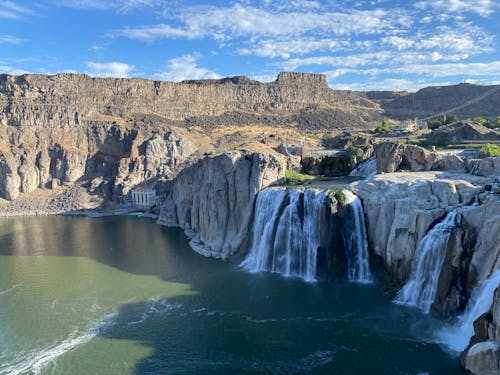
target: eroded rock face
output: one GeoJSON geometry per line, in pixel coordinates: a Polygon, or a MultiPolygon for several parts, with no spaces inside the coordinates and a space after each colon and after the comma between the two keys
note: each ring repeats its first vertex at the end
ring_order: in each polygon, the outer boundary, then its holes
{"type": "Polygon", "coordinates": [[[35,126],[26,128],[0,127],[0,197],[10,200],[16,199],[20,193],[29,193],[39,188],[48,188],[62,184],[72,184],[80,180],[88,181],[102,179],[102,185],[98,189],[102,194],[115,198],[127,193],[134,186],[148,180],[153,180],[161,177],[172,178],[184,165],[197,150],[196,146],[187,139],[181,139],[168,129],[131,128],[105,123],[94,123],[87,126],[76,126],[73,130],[68,127],[41,129],[35,126]]]}
{"type": "Polygon", "coordinates": [[[482,204],[472,209],[461,212],[461,226],[470,232],[475,238],[473,251],[467,275],[466,283],[467,293],[471,293],[474,286],[488,278],[495,270],[500,269],[500,196],[493,194],[489,194],[482,204]]]}
{"type": "Polygon", "coordinates": [[[361,181],[354,184],[354,189],[363,202],[369,240],[372,250],[383,259],[386,266],[399,282],[405,281],[409,275],[417,244],[435,222],[443,217],[452,209],[460,205],[471,203],[475,195],[480,192],[481,188],[468,181],[467,176],[463,174],[463,179],[453,179],[440,178],[440,172],[428,172],[430,173],[388,174],[377,176],[370,180],[361,181]]]}
{"type": "Polygon", "coordinates": [[[375,157],[377,161],[377,173],[391,173],[403,170],[408,170],[413,172],[422,171],[430,171],[436,163],[442,159],[440,155],[434,152],[430,151],[418,146],[391,142],[385,142],[375,146],[375,157]]]}
{"type": "Polygon", "coordinates": [[[226,258],[237,252],[247,236],[256,194],[262,189],[283,178],[286,167],[286,158],[278,154],[269,154],[238,152],[234,151],[214,157],[206,157],[192,166],[181,171],[168,189],[169,193],[165,204],[162,208],[159,222],[164,225],[181,227],[191,239],[190,244],[193,249],[202,255],[220,258],[226,258]]]}
{"type": "Polygon", "coordinates": [[[490,176],[500,178],[500,156],[498,157],[489,157],[482,159],[476,159],[470,161],[470,170],[472,174],[480,176],[490,176]]]}
{"type": "Polygon", "coordinates": [[[475,375],[498,375],[500,372],[500,342],[490,341],[486,341],[484,342],[480,342],[472,346],[467,352],[462,362],[465,369],[475,375]]]}

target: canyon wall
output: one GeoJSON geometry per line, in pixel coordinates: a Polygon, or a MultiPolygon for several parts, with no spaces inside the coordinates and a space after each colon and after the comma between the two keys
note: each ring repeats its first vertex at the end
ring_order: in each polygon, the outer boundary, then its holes
{"type": "Polygon", "coordinates": [[[328,87],[324,75],[293,73],[281,73],[275,82],[261,83],[242,76],[217,80],[187,81],[179,83],[134,79],[93,78],[77,74],[0,76],[0,198],[14,200],[19,194],[62,184],[86,183],[90,189],[116,199],[138,184],[162,178],[171,178],[186,165],[198,159],[204,151],[196,152],[200,145],[209,150],[211,146],[199,136],[207,136],[206,129],[226,125],[258,125],[320,127],[364,126],[365,122],[381,115],[377,105],[358,93],[332,90],[328,87]]]}
{"type": "Polygon", "coordinates": [[[170,124],[196,122],[196,117],[202,117],[205,122],[213,123],[210,118],[236,112],[256,115],[257,123],[259,116],[272,115],[288,117],[299,116],[304,110],[306,115],[312,112],[329,109],[347,112],[351,109],[361,108],[361,119],[351,115],[356,125],[362,125],[363,117],[371,118],[379,113],[377,105],[359,93],[348,91],[334,91],[329,88],[323,75],[299,73],[281,73],[275,82],[262,83],[243,77],[236,77],[218,80],[186,81],[179,83],[134,79],[93,78],[83,75],[74,74],[9,76],[0,75],[0,121],[1,125],[22,126],[72,126],[105,119],[126,122],[142,121],[165,122],[170,124]]]}
{"type": "Polygon", "coordinates": [[[161,210],[159,223],[169,226],[177,226],[183,229],[190,240],[191,247],[200,254],[217,258],[226,258],[236,253],[247,238],[254,207],[254,203],[257,193],[266,187],[283,179],[286,168],[286,158],[281,155],[272,153],[267,154],[232,151],[215,157],[206,157],[190,167],[184,169],[179,174],[167,187],[167,199],[161,210]]]}

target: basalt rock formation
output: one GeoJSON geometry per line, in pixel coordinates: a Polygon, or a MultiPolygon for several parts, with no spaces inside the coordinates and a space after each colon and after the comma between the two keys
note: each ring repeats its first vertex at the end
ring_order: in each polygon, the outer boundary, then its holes
{"type": "Polygon", "coordinates": [[[470,178],[463,174],[462,179],[455,176],[449,179],[437,172],[398,174],[388,174],[377,176],[370,180],[361,181],[354,184],[354,189],[363,202],[366,219],[368,237],[372,251],[382,259],[386,267],[398,282],[404,282],[409,276],[417,245],[433,224],[445,216],[447,212],[458,206],[471,203],[476,195],[481,191],[481,187],[470,182],[470,178]]]}
{"type": "Polygon", "coordinates": [[[377,105],[359,93],[347,91],[334,91],[329,88],[324,75],[297,73],[281,73],[275,82],[260,83],[241,76],[218,80],[186,81],[180,83],[153,81],[142,79],[130,79],[92,78],[85,75],[69,74],[60,74],[53,76],[37,75],[9,76],[0,74],[0,104],[3,110],[0,114],[0,124],[13,126],[32,125],[68,125],[72,126],[91,121],[98,121],[104,116],[110,116],[118,121],[129,123],[140,122],[164,123],[170,125],[197,125],[208,126],[227,125],[225,116],[229,115],[229,122],[233,125],[253,123],[263,123],[282,117],[284,123],[296,123],[309,116],[313,121],[315,112],[327,111],[333,127],[340,122],[334,118],[337,111],[341,114],[344,125],[363,126],[363,121],[379,117],[380,113],[377,105]]]}
{"type": "Polygon", "coordinates": [[[436,145],[444,145],[456,143],[462,143],[465,141],[490,141],[494,142],[500,140],[500,132],[488,128],[480,124],[468,121],[461,121],[455,123],[439,127],[428,134],[427,138],[429,143],[436,145]]]}
{"type": "Polygon", "coordinates": [[[463,83],[458,85],[428,87],[411,94],[404,93],[382,96],[382,100],[379,93],[367,93],[367,97],[376,100],[380,101],[386,115],[390,117],[401,119],[418,117],[423,118],[430,116],[435,116],[449,114],[455,114],[462,118],[468,118],[478,116],[482,116],[494,118],[500,114],[498,108],[500,101],[500,85],[496,85],[486,86],[463,83]]]}
{"type": "Polygon", "coordinates": [[[264,188],[283,179],[286,168],[286,158],[279,154],[267,154],[232,151],[215,157],[207,157],[202,159],[195,164],[182,170],[167,188],[168,197],[161,211],[159,223],[169,226],[177,226],[183,229],[190,240],[191,247],[200,254],[217,258],[226,258],[236,253],[247,238],[249,226],[257,193],[264,188]]]}
{"type": "Polygon", "coordinates": [[[29,193],[39,188],[48,188],[62,184],[72,184],[79,180],[85,180],[90,189],[102,195],[116,198],[127,193],[130,188],[145,181],[164,176],[172,178],[175,174],[196,150],[195,146],[187,140],[181,139],[167,129],[162,132],[158,130],[121,127],[120,125],[106,122],[95,122],[85,126],[69,125],[48,127],[23,125],[19,127],[0,126],[0,197],[13,200],[21,193],[29,193]]]}
{"type": "Polygon", "coordinates": [[[193,127],[202,135],[205,129],[226,125],[258,124],[263,125],[325,128],[365,126],[366,122],[380,117],[378,105],[359,93],[330,90],[323,75],[292,73],[281,73],[275,82],[260,83],[241,76],[218,80],[188,81],[178,83],[153,81],[142,79],[104,79],[75,74],[9,76],[0,74],[0,198],[15,199],[19,194],[60,184],[72,184],[76,181],[85,181],[91,190],[117,199],[134,186],[143,182],[165,177],[170,179],[185,165],[200,157],[195,152],[205,141],[190,141],[193,127]],[[190,128],[179,134],[179,128],[190,128]]]}

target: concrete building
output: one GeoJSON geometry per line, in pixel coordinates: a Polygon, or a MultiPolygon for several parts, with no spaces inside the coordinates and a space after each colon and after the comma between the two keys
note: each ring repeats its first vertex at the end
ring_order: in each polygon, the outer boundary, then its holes
{"type": "Polygon", "coordinates": [[[147,187],[139,187],[132,190],[131,193],[131,200],[134,205],[139,208],[149,208],[155,205],[158,201],[155,190],[151,188],[147,187]]]}

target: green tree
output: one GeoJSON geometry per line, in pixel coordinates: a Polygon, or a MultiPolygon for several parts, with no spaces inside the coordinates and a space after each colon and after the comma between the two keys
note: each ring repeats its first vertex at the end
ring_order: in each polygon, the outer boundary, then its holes
{"type": "Polygon", "coordinates": [[[483,157],[493,157],[500,156],[500,149],[499,145],[487,143],[482,146],[480,150],[479,155],[483,157]]]}

